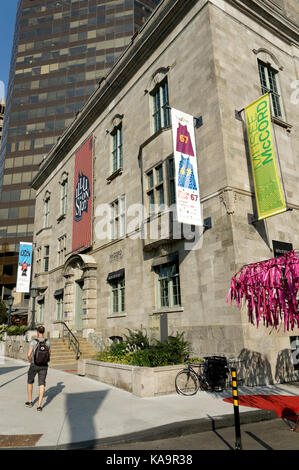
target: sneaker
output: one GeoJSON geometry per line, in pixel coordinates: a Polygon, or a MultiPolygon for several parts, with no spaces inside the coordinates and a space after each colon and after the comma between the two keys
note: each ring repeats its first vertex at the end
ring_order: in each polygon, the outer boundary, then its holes
{"type": "Polygon", "coordinates": [[[30,408],[34,405],[33,404],[32,402],[25,402],[25,406],[30,408]]]}
{"type": "Polygon", "coordinates": [[[41,412],[42,411],[42,407],[40,405],[38,408],[37,406],[37,411],[41,412]]]}

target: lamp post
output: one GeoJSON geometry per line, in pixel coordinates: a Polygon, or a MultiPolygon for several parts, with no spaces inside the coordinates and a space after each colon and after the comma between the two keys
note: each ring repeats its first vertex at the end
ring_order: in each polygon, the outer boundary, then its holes
{"type": "Polygon", "coordinates": [[[39,291],[38,287],[34,286],[30,288],[30,293],[32,300],[32,309],[31,320],[30,329],[33,330],[35,329],[35,300],[38,295],[38,291],[39,291]]]}
{"type": "Polygon", "coordinates": [[[14,300],[14,297],[10,295],[7,300],[8,310],[8,319],[7,326],[10,327],[11,325],[11,311],[14,300]]]}

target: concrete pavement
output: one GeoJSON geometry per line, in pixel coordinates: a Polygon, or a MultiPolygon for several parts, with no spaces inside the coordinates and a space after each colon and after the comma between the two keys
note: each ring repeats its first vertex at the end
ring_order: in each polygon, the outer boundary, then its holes
{"type": "MultiPolygon", "coordinates": [[[[27,373],[29,364],[19,360],[0,357],[0,448],[56,449],[92,448],[96,445],[112,445],[118,443],[156,439],[234,426],[233,405],[222,400],[233,395],[230,389],[220,393],[198,392],[196,396],[186,397],[175,394],[150,398],[139,398],[127,392],[85,377],[81,377],[61,370],[49,368],[42,413],[36,410],[38,388],[36,379],[33,391],[34,408],[27,408],[23,405],[27,399],[27,373]]],[[[261,387],[239,387],[239,394],[269,394],[299,396],[299,386],[287,384],[261,387]]],[[[241,423],[277,418],[274,412],[240,406],[241,423]]]]}

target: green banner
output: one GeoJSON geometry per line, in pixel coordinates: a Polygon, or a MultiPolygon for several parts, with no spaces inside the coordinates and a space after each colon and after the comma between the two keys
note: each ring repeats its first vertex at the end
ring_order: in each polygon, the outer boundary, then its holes
{"type": "Polygon", "coordinates": [[[258,219],[260,220],[286,211],[286,204],[277,168],[272,135],[271,118],[269,94],[265,94],[257,100],[246,107],[245,108],[246,121],[251,160],[254,181],[255,191],[258,213],[258,219]]]}

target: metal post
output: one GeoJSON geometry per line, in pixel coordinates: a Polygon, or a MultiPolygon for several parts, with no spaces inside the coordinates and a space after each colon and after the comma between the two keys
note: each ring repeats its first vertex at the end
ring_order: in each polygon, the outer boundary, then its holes
{"type": "Polygon", "coordinates": [[[32,312],[30,328],[32,330],[36,329],[35,328],[35,297],[33,297],[32,300],[32,312]]]}
{"type": "Polygon", "coordinates": [[[11,315],[12,307],[14,299],[11,295],[10,295],[7,300],[8,308],[8,315],[7,326],[10,327],[11,325],[11,315]]]}
{"type": "Polygon", "coordinates": [[[235,446],[235,450],[242,450],[241,435],[240,425],[239,408],[238,392],[237,381],[237,376],[236,369],[232,368],[232,379],[233,401],[234,411],[235,433],[235,439],[236,437],[235,446]]]}

